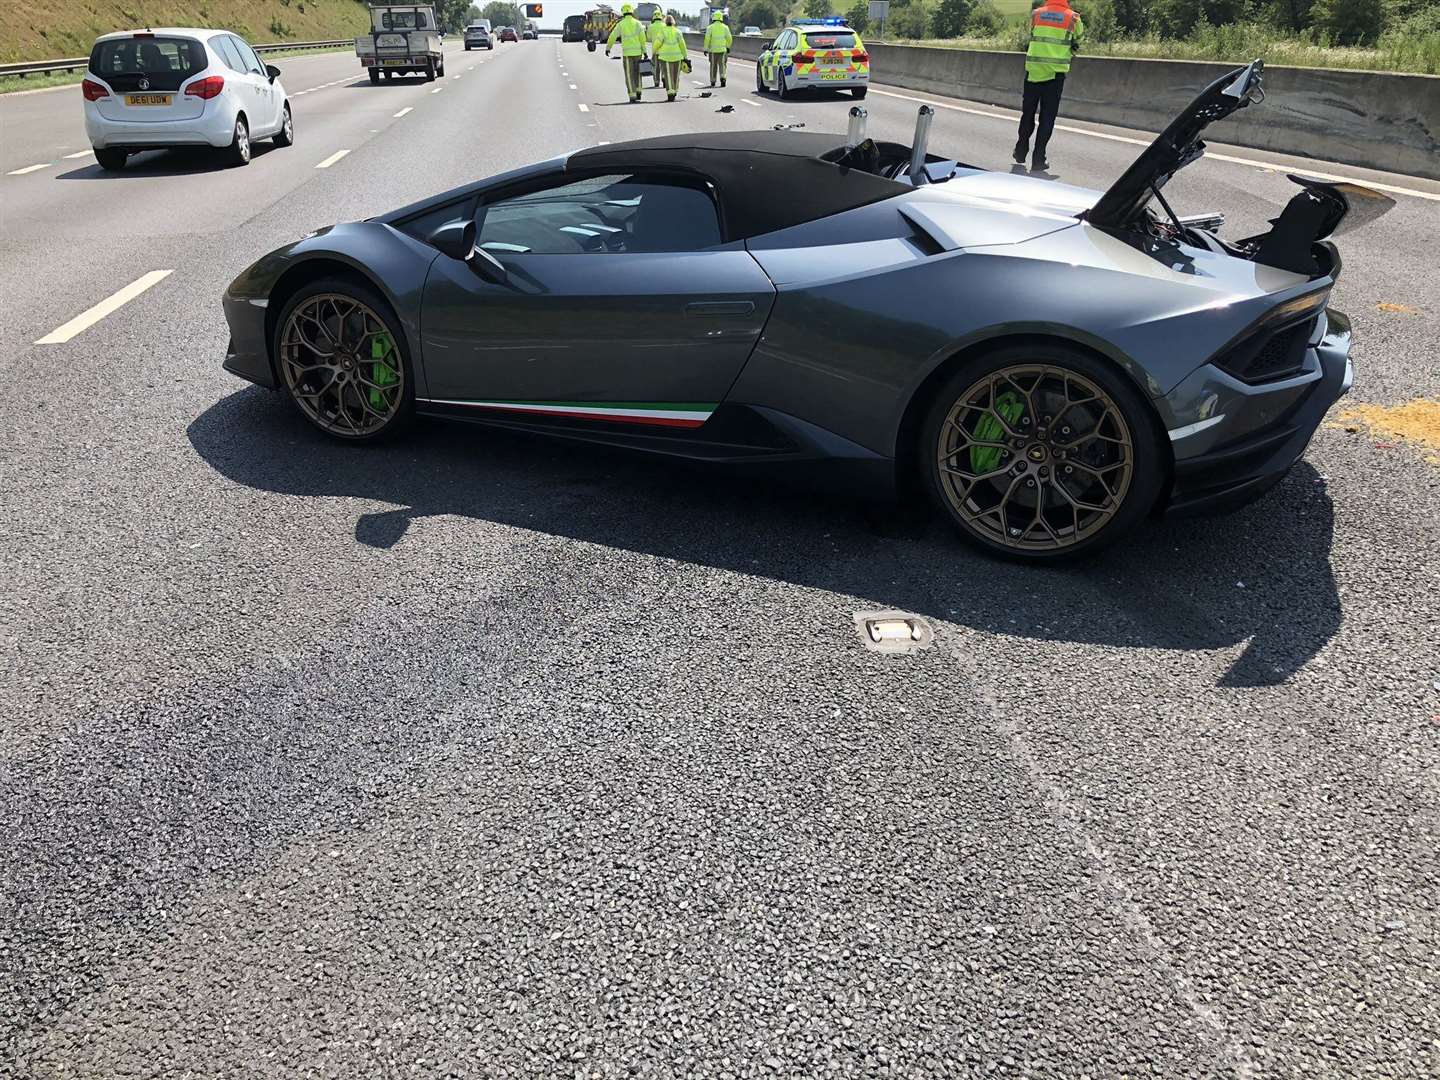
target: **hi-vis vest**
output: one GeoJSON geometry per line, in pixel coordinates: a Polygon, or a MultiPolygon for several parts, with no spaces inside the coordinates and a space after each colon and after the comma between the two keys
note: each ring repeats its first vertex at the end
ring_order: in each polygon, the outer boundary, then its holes
{"type": "Polygon", "coordinates": [[[1046,0],[1045,4],[1031,14],[1031,37],[1027,51],[1026,66],[1027,80],[1033,82],[1049,81],[1069,71],[1074,44],[1079,42],[1083,35],[1083,23],[1078,14],[1063,0],[1046,0]]]}
{"type": "Polygon", "coordinates": [[[631,15],[625,15],[612,28],[607,41],[607,48],[612,47],[618,36],[622,49],[622,56],[645,56],[647,35],[644,27],[631,15]]]}

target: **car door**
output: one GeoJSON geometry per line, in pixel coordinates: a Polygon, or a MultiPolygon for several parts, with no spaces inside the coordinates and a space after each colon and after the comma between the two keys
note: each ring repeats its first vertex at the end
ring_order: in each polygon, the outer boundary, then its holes
{"type": "Polygon", "coordinates": [[[244,75],[251,103],[245,106],[252,135],[259,136],[273,132],[278,125],[273,104],[273,95],[264,64],[248,44],[238,37],[231,36],[230,40],[238,52],[245,67],[244,75]]]}
{"type": "Polygon", "coordinates": [[[478,247],[503,268],[503,281],[485,277],[463,261],[437,258],[426,282],[422,320],[423,363],[430,398],[454,405],[554,413],[632,423],[699,423],[724,398],[757,342],[775,295],[770,280],[740,244],[723,245],[715,202],[703,181],[673,176],[614,173],[604,176],[572,177],[481,204],[476,214],[478,247]]]}
{"type": "Polygon", "coordinates": [[[788,69],[791,63],[791,53],[798,35],[792,30],[784,30],[776,40],[774,60],[772,68],[774,85],[778,90],[780,75],[783,71],[788,74],[788,69]]]}

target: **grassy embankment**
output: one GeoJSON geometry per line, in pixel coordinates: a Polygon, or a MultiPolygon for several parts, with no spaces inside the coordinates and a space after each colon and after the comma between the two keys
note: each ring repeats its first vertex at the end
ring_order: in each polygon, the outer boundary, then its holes
{"type": "MultiPolygon", "coordinates": [[[[0,64],[88,55],[95,37],[103,33],[146,26],[192,26],[231,29],[254,44],[352,38],[368,26],[367,8],[357,0],[33,0],[0,22],[0,64]]],[[[0,79],[0,93],[78,82],[83,73],[47,75],[0,79]]]]}

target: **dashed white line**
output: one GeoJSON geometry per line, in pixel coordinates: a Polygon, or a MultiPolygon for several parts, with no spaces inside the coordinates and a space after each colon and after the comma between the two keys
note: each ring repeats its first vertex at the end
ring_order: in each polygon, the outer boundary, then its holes
{"type": "Polygon", "coordinates": [[[35,342],[36,345],[60,344],[70,340],[100,320],[140,295],[172,273],[172,269],[152,270],[35,342]]]}
{"type": "Polygon", "coordinates": [[[741,101],[746,104],[756,107],[761,107],[761,103],[751,100],[747,98],[742,98],[741,101]]]}
{"type": "Polygon", "coordinates": [[[429,92],[433,95],[441,92],[445,87],[436,87],[429,92]]]}
{"type": "Polygon", "coordinates": [[[413,107],[406,107],[394,114],[393,113],[394,118],[399,118],[403,117],[412,111],[413,111],[413,107]]]}
{"type": "Polygon", "coordinates": [[[93,156],[94,152],[93,149],[88,149],[75,153],[65,155],[66,159],[76,159],[91,156],[93,156]]]}
{"type": "Polygon", "coordinates": [[[46,162],[10,171],[8,174],[14,176],[23,175],[50,167],[51,163],[46,162]]]}
{"type": "Polygon", "coordinates": [[[578,103],[578,109],[583,113],[588,113],[589,111],[588,105],[584,103],[578,103]]]}
{"type": "Polygon", "coordinates": [[[348,149],[343,149],[336,152],[315,165],[315,169],[327,169],[352,152],[348,149]]]}
{"type": "Polygon", "coordinates": [[[570,90],[575,90],[577,89],[577,85],[573,83],[569,84],[569,86],[570,90]]]}

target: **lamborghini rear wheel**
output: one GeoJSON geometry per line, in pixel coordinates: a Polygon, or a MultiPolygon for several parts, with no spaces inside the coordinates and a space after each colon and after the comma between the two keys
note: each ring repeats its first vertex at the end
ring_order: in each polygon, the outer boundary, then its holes
{"type": "Polygon", "coordinates": [[[966,539],[990,551],[1029,561],[1048,561],[1093,552],[1119,539],[1147,514],[1156,501],[1164,475],[1159,425],[1152,411],[1126,377],[1090,354],[1060,346],[1011,346],[966,362],[949,378],[933,402],[922,430],[922,460],[931,493],[966,539]]]}
{"type": "Polygon", "coordinates": [[[376,441],[398,432],[408,424],[414,412],[413,374],[397,318],[384,299],[356,281],[328,278],[303,287],[287,303],[278,324],[274,353],[281,380],[295,406],[313,424],[328,435],[347,441],[376,441]]]}

